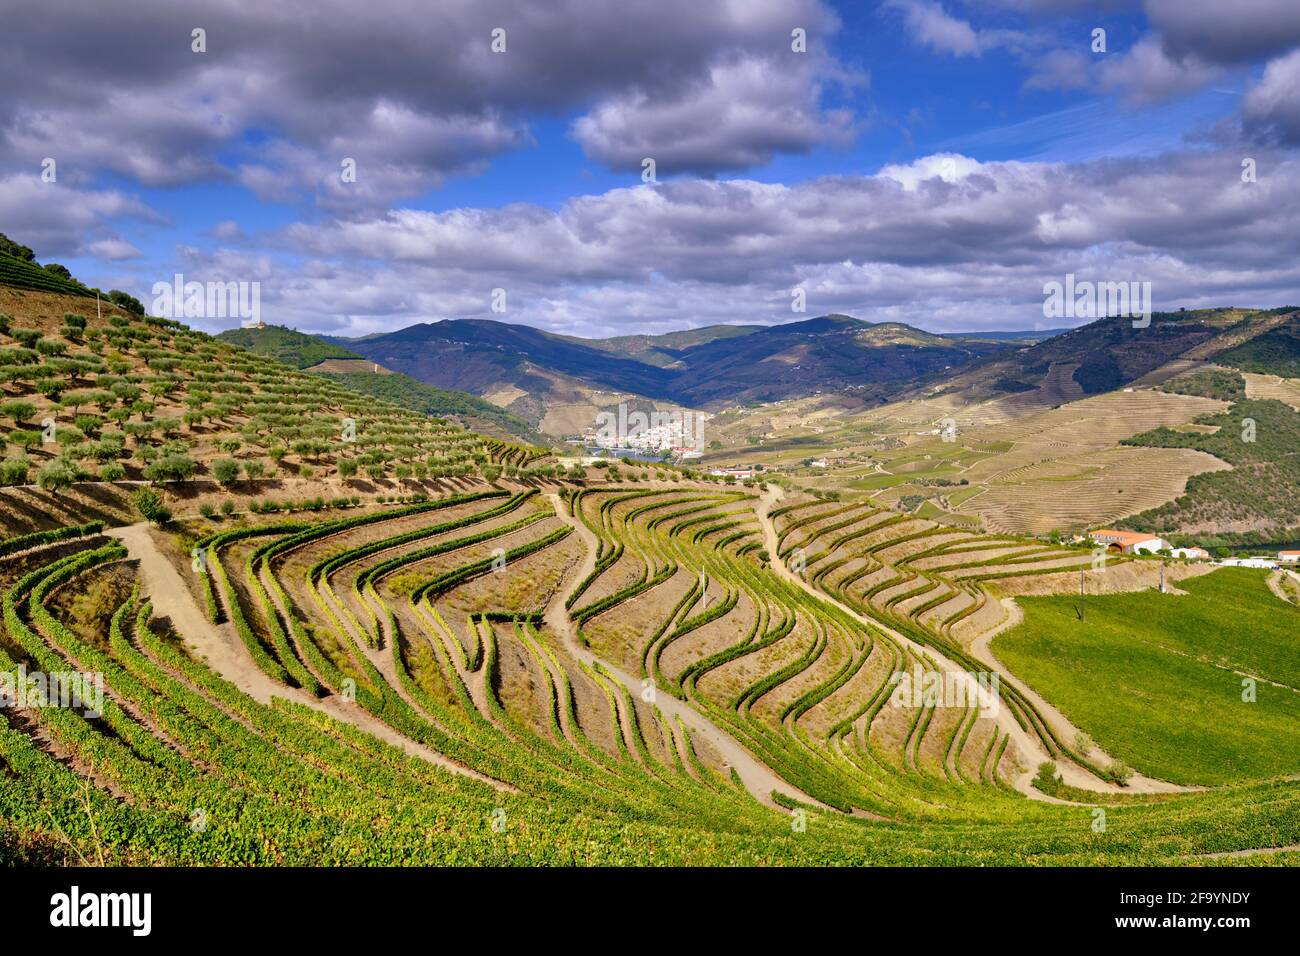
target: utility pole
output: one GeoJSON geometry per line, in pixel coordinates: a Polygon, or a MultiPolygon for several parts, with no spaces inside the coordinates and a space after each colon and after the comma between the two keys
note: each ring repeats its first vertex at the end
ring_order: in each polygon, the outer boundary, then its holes
{"type": "Polygon", "coordinates": [[[1081,567],[1080,572],[1080,621],[1086,621],[1086,600],[1084,571],[1081,567]]]}
{"type": "Polygon", "coordinates": [[[1165,563],[1163,560],[1160,567],[1160,580],[1159,589],[1160,593],[1165,593],[1165,563]]]}

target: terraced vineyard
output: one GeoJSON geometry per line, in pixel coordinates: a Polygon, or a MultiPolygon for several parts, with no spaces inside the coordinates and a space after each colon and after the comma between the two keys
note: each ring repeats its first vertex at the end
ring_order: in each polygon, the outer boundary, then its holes
{"type": "Polygon", "coordinates": [[[333,499],[352,495],[363,482],[370,491],[398,488],[397,482],[457,481],[488,467],[513,475],[539,464],[547,451],[474,434],[448,421],[423,415],[233,346],[171,320],[137,316],[104,302],[100,317],[84,298],[0,286],[0,459],[0,531],[15,533],[96,518],[119,522],[130,518],[129,492],[133,483],[146,481],[195,494],[213,493],[212,506],[230,499],[242,511],[288,482],[333,499]]]}
{"type": "Polygon", "coordinates": [[[883,510],[866,501],[833,502],[686,482],[627,485],[466,481],[455,493],[333,517],[248,516],[212,531],[167,534],[142,523],[10,537],[0,555],[4,631],[0,671],[101,672],[106,692],[98,717],[74,707],[14,707],[0,712],[0,835],[9,857],[95,863],[641,863],[980,864],[1216,861],[1219,854],[1300,843],[1300,787],[1286,777],[1189,793],[1137,775],[1125,788],[1108,781],[1100,753],[1078,754],[1052,707],[1004,673],[994,708],[899,698],[898,675],[983,670],[980,622],[1006,582],[1070,573],[1091,555],[1005,537],[986,537],[883,510]],[[1056,757],[1066,789],[1050,800],[1029,783],[1048,753],[1056,757]]]}
{"type": "MultiPolygon", "coordinates": [[[[914,864],[1188,862],[1286,846],[1300,842],[1300,793],[1283,757],[1260,763],[1281,776],[1230,775],[1203,792],[1126,769],[1107,756],[1107,739],[1086,746],[1067,717],[994,658],[989,640],[1018,622],[1014,594],[1128,591],[1154,584],[1157,563],[1120,560],[1093,571],[1091,553],[1006,534],[982,534],[955,512],[976,489],[959,489],[915,515],[889,507],[890,496],[922,478],[985,471],[1009,485],[1069,478],[1074,457],[1038,451],[1035,420],[989,421],[990,438],[929,455],[908,447],[856,480],[878,499],[812,497],[774,485],[707,483],[667,468],[565,470],[548,463],[545,450],[483,437],[165,321],[110,306],[91,318],[83,298],[33,286],[0,288],[0,347],[0,414],[11,424],[0,469],[0,664],[11,705],[0,711],[0,858],[23,862],[142,864],[472,863],[476,864],[823,863],[914,864]]],[[[1143,392],[1134,407],[1153,422],[1180,421],[1191,398],[1143,392]]]]}

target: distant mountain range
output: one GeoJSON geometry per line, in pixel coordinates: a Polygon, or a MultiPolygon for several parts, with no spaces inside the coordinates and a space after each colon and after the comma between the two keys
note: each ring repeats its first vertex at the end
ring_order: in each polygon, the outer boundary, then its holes
{"type": "Polygon", "coordinates": [[[1025,332],[930,333],[899,322],[873,323],[838,313],[774,326],[719,325],[662,334],[585,339],[492,320],[446,320],[358,338],[312,336],[273,327],[224,333],[223,338],[323,374],[360,376],[347,384],[366,389],[366,375],[403,375],[403,379],[370,382],[371,393],[413,392],[417,382],[436,391],[409,398],[428,407],[460,402],[459,416],[469,427],[496,415],[494,432],[558,436],[580,432],[590,426],[598,412],[625,401],[635,406],[684,407],[714,411],[733,406],[830,395],[864,408],[911,396],[960,393],[967,401],[1021,393],[1036,403],[1053,404],[1127,385],[1180,360],[1184,369],[1230,352],[1254,363],[1253,370],[1299,362],[1300,338],[1292,312],[1226,308],[1155,314],[1149,327],[1135,328],[1131,319],[1105,318],[1074,329],[1025,332]]]}
{"type": "Polygon", "coordinates": [[[976,335],[936,335],[899,323],[873,323],[842,315],[830,315],[775,326],[720,325],[663,334],[588,339],[551,333],[526,326],[486,320],[449,320],[356,339],[330,338],[331,343],[436,387],[471,392],[511,410],[550,435],[578,432],[591,423],[597,411],[622,401],[644,401],[710,410],[740,403],[784,400],[837,389],[876,402],[902,388],[1036,339],[1039,334],[983,333],[976,335]]]}

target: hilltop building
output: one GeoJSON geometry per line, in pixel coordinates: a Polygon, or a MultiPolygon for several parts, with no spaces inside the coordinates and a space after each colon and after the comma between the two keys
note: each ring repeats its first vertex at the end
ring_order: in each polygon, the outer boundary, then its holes
{"type": "Polygon", "coordinates": [[[1145,533],[1110,529],[1098,529],[1089,532],[1088,536],[1093,541],[1106,547],[1108,551],[1126,554],[1156,553],[1170,548],[1169,543],[1162,538],[1145,533]]]}
{"type": "Polygon", "coordinates": [[[732,477],[741,480],[755,477],[756,473],[756,469],[752,466],[734,466],[730,467],[712,469],[709,473],[714,476],[723,477],[732,477]]]}

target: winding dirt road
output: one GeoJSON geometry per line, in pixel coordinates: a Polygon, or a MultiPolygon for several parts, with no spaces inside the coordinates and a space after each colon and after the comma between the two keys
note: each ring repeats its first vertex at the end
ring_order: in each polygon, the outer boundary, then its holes
{"type": "MultiPolygon", "coordinates": [[[[784,494],[779,486],[770,485],[756,510],[773,570],[780,576],[820,599],[835,606],[862,624],[880,631],[916,653],[927,655],[945,674],[962,675],[966,672],[933,647],[922,645],[874,618],[867,617],[810,584],[792,571],[778,557],[778,534],[770,512],[784,494]]],[[[1027,768],[1012,781],[1017,790],[1032,798],[1054,802],[1031,785],[1039,763],[1052,759],[1039,740],[1019,725],[1007,707],[1001,707],[996,718],[999,727],[1010,735],[1027,768]]],[[[1134,773],[1128,785],[1123,787],[1100,780],[1069,760],[1057,760],[1058,771],[1066,784],[1080,789],[1113,793],[1160,793],[1183,792],[1193,789],[1145,777],[1134,773]]],[[[1031,691],[1008,678],[1006,669],[995,667],[1003,681],[1016,688],[1049,715],[1055,729],[1069,739],[1074,729],[1062,715],[1031,691]]],[[[977,659],[991,666],[994,660],[986,645],[977,659]]]]}
{"type": "Polygon", "coordinates": [[[137,562],[144,593],[152,600],[155,616],[167,618],[185,645],[220,676],[260,703],[268,705],[274,696],[306,705],[366,732],[379,739],[451,772],[474,779],[509,793],[516,788],[478,773],[407,737],[355,705],[336,696],[318,699],[298,689],[284,686],[258,668],[230,624],[214,625],[198,604],[171,559],[160,548],[152,528],[146,522],[108,530],[106,534],[122,542],[131,558],[137,562]]]}
{"type": "MultiPolygon", "coordinates": [[[[783,780],[732,737],[689,705],[668,694],[658,694],[655,703],[667,715],[678,718],[692,731],[707,740],[738,775],[748,791],[763,804],[783,810],[771,798],[772,790],[807,804],[824,805],[783,780]]],[[[598,546],[597,538],[583,522],[569,515],[559,495],[549,495],[558,517],[578,534],[584,545],[584,557],[568,587],[560,589],[547,607],[544,616],[545,624],[562,639],[565,649],[575,658],[589,666],[597,663],[635,697],[641,695],[642,685],[639,679],[599,657],[579,641],[576,630],[568,615],[565,603],[569,596],[586,577],[594,571],[598,546]]]]}

